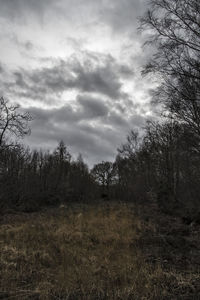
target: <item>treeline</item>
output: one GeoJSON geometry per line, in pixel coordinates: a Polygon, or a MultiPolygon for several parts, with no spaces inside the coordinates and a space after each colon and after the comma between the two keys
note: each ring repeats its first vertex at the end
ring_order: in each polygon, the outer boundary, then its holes
{"type": "Polygon", "coordinates": [[[178,207],[190,209],[199,209],[200,183],[200,169],[199,140],[195,138],[187,125],[179,123],[171,119],[163,123],[148,122],[142,137],[137,131],[131,131],[127,138],[127,142],[118,149],[118,154],[114,162],[102,162],[95,165],[90,171],[80,155],[74,161],[62,140],[53,152],[33,151],[20,144],[2,145],[0,153],[0,209],[10,208],[31,211],[37,210],[44,206],[73,202],[86,202],[101,199],[109,200],[130,201],[137,203],[156,201],[160,207],[166,210],[178,207]]]}
{"type": "Polygon", "coordinates": [[[91,179],[87,165],[83,161],[81,155],[79,156],[77,160],[72,161],[71,156],[63,142],[61,141],[53,153],[34,150],[32,151],[22,145],[16,144],[11,147],[2,147],[1,152],[0,177],[0,202],[1,208],[9,208],[18,209],[26,211],[31,211],[36,210],[43,206],[50,205],[57,205],[71,201],[87,201],[93,197],[95,197],[95,183],[91,179]]]}
{"type": "Polygon", "coordinates": [[[25,135],[30,133],[29,123],[32,119],[30,114],[21,110],[18,105],[14,105],[2,96],[0,99],[0,210],[14,209],[26,211],[34,211],[39,209],[44,206],[51,205],[57,205],[71,201],[88,201],[96,197],[97,184],[91,176],[87,166],[80,155],[76,160],[72,160],[72,157],[62,140],[53,152],[45,151],[32,150],[19,143],[19,139],[25,135]]]}
{"type": "Polygon", "coordinates": [[[199,209],[200,187],[200,168],[199,139],[195,138],[187,125],[178,123],[172,119],[162,123],[157,122],[148,122],[145,129],[145,133],[141,137],[138,132],[132,131],[127,138],[127,142],[120,147],[115,162],[106,168],[107,162],[96,165],[91,172],[101,183],[111,198],[139,203],[155,201],[164,211],[176,209],[194,210],[199,209]]]}

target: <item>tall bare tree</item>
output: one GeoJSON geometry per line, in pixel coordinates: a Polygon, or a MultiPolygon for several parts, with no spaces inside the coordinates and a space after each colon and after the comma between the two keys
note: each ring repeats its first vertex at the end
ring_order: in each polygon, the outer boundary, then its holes
{"type": "Polygon", "coordinates": [[[200,4],[199,0],[150,0],[150,8],[141,20],[141,29],[146,30],[150,33],[150,37],[147,42],[154,45],[156,51],[152,58],[145,68],[143,73],[157,73],[161,84],[155,93],[155,98],[163,103],[166,109],[172,113],[173,117],[182,122],[186,123],[193,129],[193,133],[200,136],[200,4]]]}

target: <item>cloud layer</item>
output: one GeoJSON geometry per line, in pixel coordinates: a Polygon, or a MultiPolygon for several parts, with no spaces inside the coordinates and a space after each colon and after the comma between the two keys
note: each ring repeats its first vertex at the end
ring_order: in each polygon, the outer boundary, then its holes
{"type": "Polygon", "coordinates": [[[100,160],[113,159],[118,147],[132,128],[138,128],[144,125],[146,119],[154,114],[149,104],[149,90],[152,86],[152,82],[141,77],[140,73],[142,64],[148,55],[142,50],[143,38],[137,34],[137,19],[144,11],[146,7],[146,0],[57,0],[0,0],[0,36],[1,40],[0,73],[0,93],[13,101],[19,102],[24,110],[29,110],[33,115],[32,134],[24,141],[34,147],[52,149],[62,138],[76,156],[81,151],[90,165],[100,160]]]}

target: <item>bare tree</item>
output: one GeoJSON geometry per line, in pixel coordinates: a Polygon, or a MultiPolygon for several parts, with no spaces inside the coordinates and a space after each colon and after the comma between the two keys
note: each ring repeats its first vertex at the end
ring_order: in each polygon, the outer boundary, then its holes
{"type": "Polygon", "coordinates": [[[19,105],[14,105],[10,104],[8,100],[7,100],[3,97],[1,97],[0,100],[0,148],[5,143],[6,139],[12,135],[17,136],[15,137],[21,138],[25,135],[30,133],[30,129],[28,126],[28,122],[32,120],[32,119],[31,115],[27,112],[21,112],[19,109],[19,105]]]}
{"type": "Polygon", "coordinates": [[[139,136],[139,132],[135,130],[131,130],[129,134],[127,136],[127,140],[125,144],[122,144],[120,148],[118,148],[118,152],[120,153],[121,157],[126,158],[130,158],[134,159],[136,153],[139,149],[140,144],[141,140],[139,136]]]}
{"type": "Polygon", "coordinates": [[[150,37],[146,43],[150,43],[154,45],[156,52],[149,63],[145,66],[144,73],[156,73],[159,77],[161,84],[155,94],[155,99],[161,101],[177,120],[188,124],[194,130],[192,131],[200,136],[200,4],[199,0],[150,0],[150,8],[141,20],[141,30],[147,30],[151,33],[150,37]]]}
{"type": "Polygon", "coordinates": [[[104,161],[100,163],[95,165],[91,171],[91,174],[92,176],[99,185],[102,186],[103,190],[103,193],[106,192],[109,194],[109,189],[113,182],[114,182],[116,174],[116,170],[115,166],[116,165],[111,162],[104,162],[104,161]]]}

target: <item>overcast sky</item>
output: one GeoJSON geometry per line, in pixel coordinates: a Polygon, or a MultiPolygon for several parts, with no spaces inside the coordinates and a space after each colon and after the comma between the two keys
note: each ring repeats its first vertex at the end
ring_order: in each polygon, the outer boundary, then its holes
{"type": "Polygon", "coordinates": [[[31,125],[32,135],[23,141],[34,148],[53,149],[62,138],[75,158],[81,152],[86,162],[91,165],[102,160],[113,160],[115,156],[117,147],[124,142],[128,131],[142,127],[147,119],[154,116],[150,104],[150,91],[153,82],[146,78],[142,78],[140,74],[142,65],[147,61],[151,53],[150,49],[143,49],[142,45],[146,37],[137,32],[138,19],[147,9],[145,0],[0,0],[0,94],[20,104],[25,109],[31,112],[34,118],[31,125]]]}

